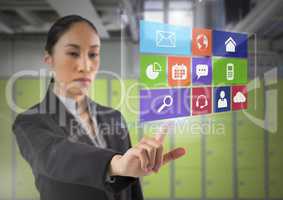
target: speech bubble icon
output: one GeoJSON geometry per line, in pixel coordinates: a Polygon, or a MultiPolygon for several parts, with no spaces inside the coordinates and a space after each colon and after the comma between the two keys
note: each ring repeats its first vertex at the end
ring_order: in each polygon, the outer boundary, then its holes
{"type": "Polygon", "coordinates": [[[208,74],[208,65],[204,64],[198,64],[196,65],[196,69],[197,79],[198,79],[202,76],[207,76],[208,74]]]}

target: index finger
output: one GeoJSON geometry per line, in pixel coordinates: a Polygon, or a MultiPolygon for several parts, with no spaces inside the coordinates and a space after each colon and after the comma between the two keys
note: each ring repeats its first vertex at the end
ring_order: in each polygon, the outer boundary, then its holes
{"type": "Polygon", "coordinates": [[[163,143],[164,139],[167,134],[165,133],[158,133],[157,135],[156,133],[155,140],[156,140],[161,143],[163,143]]]}
{"type": "Polygon", "coordinates": [[[168,125],[165,125],[161,126],[161,127],[158,133],[157,132],[155,138],[158,142],[163,143],[165,137],[168,133],[168,125]]]}

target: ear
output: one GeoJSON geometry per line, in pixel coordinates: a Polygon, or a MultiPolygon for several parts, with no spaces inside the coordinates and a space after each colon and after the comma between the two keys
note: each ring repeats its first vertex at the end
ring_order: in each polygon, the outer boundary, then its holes
{"type": "Polygon", "coordinates": [[[48,65],[52,68],[53,64],[52,66],[53,60],[53,59],[51,55],[47,52],[45,52],[44,57],[44,63],[48,65]]]}

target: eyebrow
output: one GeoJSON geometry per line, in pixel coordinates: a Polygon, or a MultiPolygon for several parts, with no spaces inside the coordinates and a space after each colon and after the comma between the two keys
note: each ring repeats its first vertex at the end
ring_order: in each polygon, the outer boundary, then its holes
{"type": "MultiPolygon", "coordinates": [[[[64,46],[67,47],[73,47],[77,49],[80,49],[80,46],[76,44],[68,44],[64,46]]],[[[90,48],[97,48],[101,47],[97,44],[93,45],[90,45],[90,48]]]]}

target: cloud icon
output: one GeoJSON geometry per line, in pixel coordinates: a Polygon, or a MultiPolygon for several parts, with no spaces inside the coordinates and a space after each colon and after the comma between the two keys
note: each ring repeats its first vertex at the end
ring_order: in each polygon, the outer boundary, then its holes
{"type": "Polygon", "coordinates": [[[238,91],[234,97],[233,98],[233,102],[236,103],[242,103],[246,102],[246,98],[242,92],[238,91]]]}

